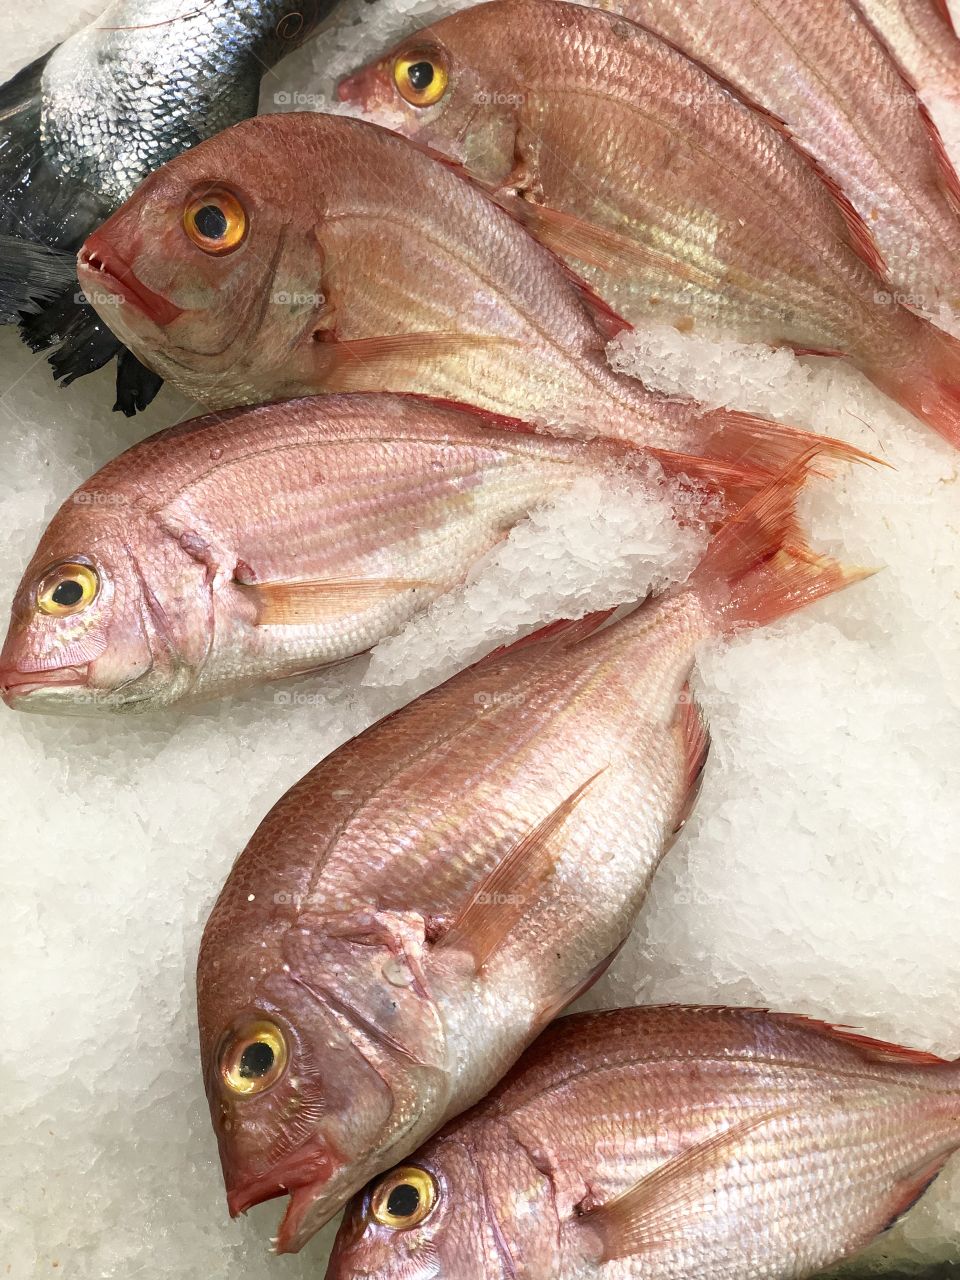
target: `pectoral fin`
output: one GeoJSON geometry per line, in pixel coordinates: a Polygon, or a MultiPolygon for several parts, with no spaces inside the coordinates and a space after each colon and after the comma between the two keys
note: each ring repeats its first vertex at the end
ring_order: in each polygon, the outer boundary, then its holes
{"type": "Polygon", "coordinates": [[[300,625],[321,624],[340,617],[357,612],[407,591],[423,590],[438,584],[417,579],[369,578],[349,579],[345,578],[234,584],[256,602],[256,625],[300,625]]]}
{"type": "Polygon", "coordinates": [[[324,389],[329,392],[349,392],[390,389],[396,391],[407,391],[419,366],[460,356],[465,357],[477,349],[488,348],[492,351],[505,345],[507,340],[468,333],[414,332],[395,335],[347,340],[333,339],[322,333],[316,345],[324,362],[323,379],[324,389]]]}
{"type": "Polygon", "coordinates": [[[726,1166],[735,1164],[750,1133],[777,1118],[782,1112],[772,1111],[737,1124],[690,1148],[659,1167],[616,1199],[582,1213],[575,1223],[577,1230],[600,1241],[600,1263],[630,1257],[657,1246],[670,1243],[683,1236],[705,1212],[705,1207],[726,1166]]]}
{"type": "Polygon", "coordinates": [[[716,279],[692,266],[643,244],[640,240],[594,224],[578,216],[513,196],[504,194],[497,197],[502,206],[531,231],[539,241],[563,258],[570,257],[621,279],[665,273],[703,287],[716,287],[716,279]]]}
{"type": "Polygon", "coordinates": [[[482,882],[452,923],[449,930],[436,945],[445,949],[467,951],[473,958],[479,972],[535,901],[542,886],[554,871],[557,851],[552,840],[590,787],[605,770],[605,765],[583,783],[519,841],[507,855],[482,882]]]}

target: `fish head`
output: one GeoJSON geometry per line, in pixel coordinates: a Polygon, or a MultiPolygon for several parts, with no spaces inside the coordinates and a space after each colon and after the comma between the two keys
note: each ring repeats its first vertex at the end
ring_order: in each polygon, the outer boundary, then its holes
{"type": "Polygon", "coordinates": [[[408,37],[386,55],[342,80],[336,91],[340,100],[362,110],[363,117],[434,149],[466,166],[474,177],[500,184],[510,175],[515,162],[516,140],[524,105],[524,74],[506,39],[496,37],[484,10],[500,8],[495,2],[460,12],[408,37]]]}
{"type": "Polygon", "coordinates": [[[256,368],[281,366],[284,353],[312,333],[314,315],[324,306],[317,282],[321,269],[320,251],[308,217],[300,227],[292,211],[291,173],[296,173],[297,159],[258,134],[257,121],[247,121],[179,156],[151,175],[121,207],[87,239],[78,255],[78,277],[86,297],[109,326],[145,364],[204,403],[220,408],[309,389],[298,384],[256,382],[256,368]]]}
{"type": "MultiPolygon", "coordinates": [[[[326,1280],[350,1280],[361,1275],[382,1280],[510,1280],[516,1274],[497,1242],[517,1239],[515,1232],[491,1216],[498,1209],[493,1191],[503,1167],[494,1161],[483,1171],[480,1163],[486,1148],[481,1134],[478,1148],[474,1146],[476,1124],[455,1120],[449,1130],[427,1144],[399,1166],[372,1180],[347,1206],[331,1254],[326,1280]]],[[[549,1217],[537,1214],[542,1233],[549,1233],[549,1217]]],[[[525,1274],[558,1274],[551,1270],[531,1270],[525,1274]]]]}
{"type": "Polygon", "coordinates": [[[167,594],[158,579],[166,573],[194,582],[199,567],[176,548],[169,564],[150,550],[149,531],[143,529],[143,516],[108,487],[83,486],[64,504],[47,529],[13,599],[8,632],[0,656],[0,692],[6,704],[17,709],[80,714],[153,705],[164,697],[182,664],[161,599],[167,594]]]}
{"type": "MultiPolygon", "coordinates": [[[[399,972],[405,963],[366,935],[325,936],[317,927],[276,919],[254,921],[260,894],[254,890],[248,929],[236,930],[237,910],[250,897],[229,884],[206,929],[198,966],[198,1011],[203,1072],[232,1217],[268,1199],[291,1195],[277,1238],[278,1252],[297,1252],[369,1178],[416,1145],[443,1118],[438,1096],[446,1067],[445,1048],[436,1049],[436,1019],[415,982],[399,972]],[[389,965],[390,980],[372,978],[389,965]]],[[[288,895],[281,893],[279,907],[281,917],[290,914],[288,895]]]]}

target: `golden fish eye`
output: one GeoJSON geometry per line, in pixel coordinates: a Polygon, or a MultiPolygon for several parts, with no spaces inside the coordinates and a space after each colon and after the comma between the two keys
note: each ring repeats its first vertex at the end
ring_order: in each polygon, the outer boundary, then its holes
{"type": "Polygon", "coordinates": [[[403,1166],[395,1170],[381,1181],[374,1192],[370,1210],[376,1222],[393,1229],[409,1229],[422,1223],[433,1209],[438,1199],[438,1187],[432,1175],[425,1170],[415,1166],[403,1166]]]}
{"type": "Polygon", "coordinates": [[[215,255],[221,255],[231,252],[241,244],[246,234],[248,223],[246,212],[238,198],[224,188],[214,187],[197,193],[185,206],[183,221],[184,229],[191,241],[205,252],[215,255]]]}
{"type": "Polygon", "coordinates": [[[415,50],[398,56],[394,63],[393,76],[397,90],[407,103],[417,107],[428,107],[438,102],[446,90],[449,78],[445,64],[436,51],[415,50]]]}
{"type": "Polygon", "coordinates": [[[279,1028],[266,1020],[247,1024],[229,1036],[220,1051],[219,1062],[221,1077],[228,1090],[241,1095],[252,1095],[263,1091],[273,1085],[282,1074],[287,1060],[286,1042],[279,1028]]]}
{"type": "Polygon", "coordinates": [[[100,584],[98,573],[88,565],[76,563],[64,563],[45,574],[38,587],[37,604],[40,611],[46,614],[60,616],[76,613],[91,604],[98,594],[100,584]]]}

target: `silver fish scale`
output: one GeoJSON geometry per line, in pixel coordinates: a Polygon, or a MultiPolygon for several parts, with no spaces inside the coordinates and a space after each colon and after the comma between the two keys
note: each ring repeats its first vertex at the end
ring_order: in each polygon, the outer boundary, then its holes
{"type": "Polygon", "coordinates": [[[256,113],[261,76],[282,56],[302,41],[332,4],[317,0],[275,0],[271,3],[242,3],[237,0],[116,0],[101,18],[64,43],[51,55],[43,74],[42,136],[45,155],[64,175],[77,179],[118,204],[127,198],[146,175],[168,159],[226,127],[256,113]]]}

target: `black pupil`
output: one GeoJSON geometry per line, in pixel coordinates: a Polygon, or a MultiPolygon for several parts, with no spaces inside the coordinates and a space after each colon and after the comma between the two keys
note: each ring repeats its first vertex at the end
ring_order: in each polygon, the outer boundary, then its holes
{"type": "Polygon", "coordinates": [[[388,1199],[387,1208],[390,1215],[397,1218],[407,1218],[413,1216],[419,1208],[420,1202],[420,1194],[416,1187],[408,1183],[401,1183],[392,1190],[388,1199]]]}
{"type": "Polygon", "coordinates": [[[226,233],[228,226],[228,220],[222,209],[214,205],[205,205],[199,209],[195,216],[195,225],[200,234],[208,239],[214,240],[222,238],[226,233]]]}
{"type": "Polygon", "coordinates": [[[408,72],[409,81],[413,89],[418,92],[422,92],[428,88],[434,79],[434,67],[429,61],[419,61],[410,66],[408,72]]]}
{"type": "Polygon", "coordinates": [[[245,1078],[261,1078],[270,1070],[274,1062],[274,1052],[270,1045],[261,1041],[256,1041],[246,1047],[241,1056],[239,1066],[239,1074],[245,1078]]]}
{"type": "Polygon", "coordinates": [[[66,579],[57,585],[52,594],[52,600],[58,605],[68,607],[76,604],[83,598],[83,585],[75,579],[66,579]]]}

